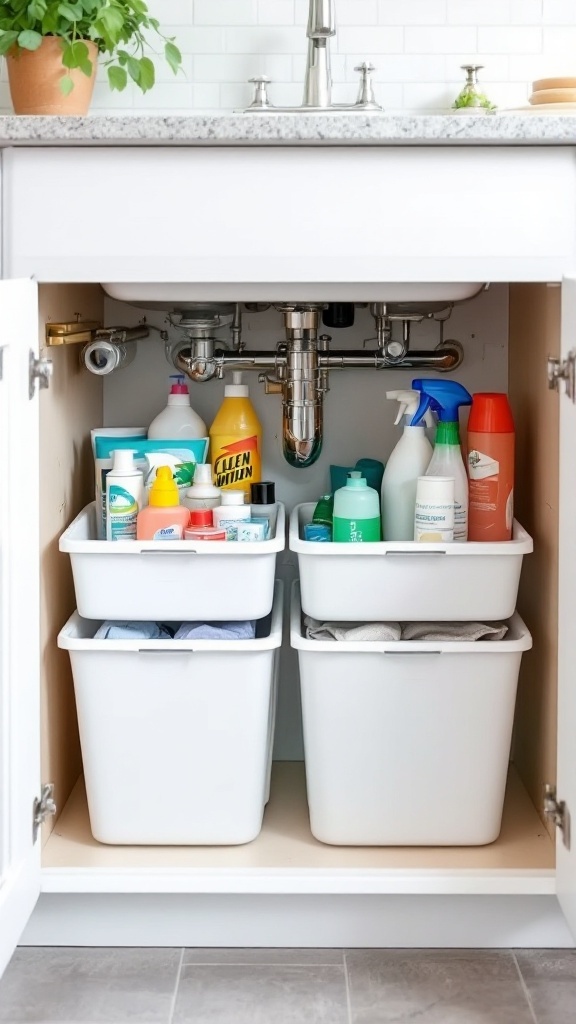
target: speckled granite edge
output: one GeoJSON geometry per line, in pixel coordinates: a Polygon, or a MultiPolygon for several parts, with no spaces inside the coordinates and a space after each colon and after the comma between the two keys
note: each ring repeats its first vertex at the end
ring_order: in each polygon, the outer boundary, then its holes
{"type": "Polygon", "coordinates": [[[545,114],[501,113],[487,116],[440,114],[415,115],[359,114],[318,115],[294,114],[194,114],[187,116],[141,116],[37,117],[0,116],[0,146],[15,144],[48,145],[92,144],[121,145],[229,145],[240,144],[253,145],[330,144],[334,145],[437,144],[457,145],[462,144],[509,145],[519,144],[576,145],[576,112],[572,114],[545,114]]]}

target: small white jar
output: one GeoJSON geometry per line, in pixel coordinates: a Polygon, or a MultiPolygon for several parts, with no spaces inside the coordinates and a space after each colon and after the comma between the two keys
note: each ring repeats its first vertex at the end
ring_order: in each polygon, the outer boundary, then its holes
{"type": "Polygon", "coordinates": [[[251,506],[244,503],[245,496],[243,491],[226,490],[222,492],[220,505],[213,510],[213,517],[214,527],[226,530],[227,540],[237,540],[237,523],[250,520],[251,516],[251,506]]]}

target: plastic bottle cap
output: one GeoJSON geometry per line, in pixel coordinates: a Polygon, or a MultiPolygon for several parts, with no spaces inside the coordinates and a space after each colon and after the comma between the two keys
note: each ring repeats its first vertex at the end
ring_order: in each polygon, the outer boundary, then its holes
{"type": "Polygon", "coordinates": [[[248,386],[242,383],[242,373],[240,372],[234,371],[232,375],[233,383],[225,386],[225,397],[245,398],[249,397],[249,390],[248,386]]]}
{"type": "Polygon", "coordinates": [[[213,526],[213,515],[211,509],[200,509],[191,511],[190,520],[190,527],[209,527],[213,526]]]}
{"type": "Polygon", "coordinates": [[[478,393],[473,396],[473,402],[468,425],[468,432],[495,433],[514,433],[514,422],[507,395],[503,393],[478,393]]]}
{"type": "Polygon", "coordinates": [[[266,505],[274,504],[276,500],[275,495],[275,483],[270,481],[266,481],[251,484],[251,504],[266,505]]]}
{"type": "Polygon", "coordinates": [[[208,463],[198,463],[195,467],[193,480],[193,484],[212,484],[212,466],[208,463]]]}
{"type": "Polygon", "coordinates": [[[347,481],[346,487],[351,489],[366,488],[368,485],[366,479],[362,477],[360,473],[350,474],[347,481]]]}
{"type": "Polygon", "coordinates": [[[222,492],[221,499],[221,504],[229,506],[239,506],[245,504],[245,497],[244,492],[238,491],[231,490],[222,492]]]}
{"type": "Polygon", "coordinates": [[[156,477],[150,491],[149,500],[150,506],[157,507],[171,507],[179,505],[179,495],[178,488],[173,477],[172,470],[167,466],[159,466],[156,473],[156,477]]]}
{"type": "Polygon", "coordinates": [[[131,449],[116,449],[111,453],[113,456],[113,473],[133,473],[136,468],[134,464],[134,456],[136,455],[136,451],[131,449]]]}
{"type": "Polygon", "coordinates": [[[185,379],[183,375],[173,375],[168,379],[177,381],[171,385],[170,394],[181,395],[185,395],[189,396],[188,388],[184,382],[185,379]]]}

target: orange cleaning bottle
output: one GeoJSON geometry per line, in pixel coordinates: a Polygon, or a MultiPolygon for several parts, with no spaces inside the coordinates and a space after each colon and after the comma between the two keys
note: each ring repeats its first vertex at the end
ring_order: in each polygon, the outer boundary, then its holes
{"type": "Polygon", "coordinates": [[[262,433],[261,426],[249,397],[249,390],[247,385],[242,384],[242,373],[233,372],[233,385],[226,385],[224,400],[210,429],[211,456],[214,484],[218,489],[244,491],[249,497],[251,483],[261,482],[261,443],[262,433]]]}
{"type": "Polygon", "coordinates": [[[514,476],[515,434],[513,417],[506,393],[480,393],[474,395],[468,426],[467,457],[470,493],[468,541],[509,541],[512,536],[514,508],[514,476]]]}

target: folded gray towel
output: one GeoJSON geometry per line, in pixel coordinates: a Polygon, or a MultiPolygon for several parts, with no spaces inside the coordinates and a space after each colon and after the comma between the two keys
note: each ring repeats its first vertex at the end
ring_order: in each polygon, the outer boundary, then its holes
{"type": "Polygon", "coordinates": [[[307,638],[315,640],[332,640],[347,642],[432,641],[476,641],[480,640],[495,641],[502,640],[508,631],[508,627],[504,624],[489,625],[480,623],[452,622],[419,622],[402,624],[393,622],[356,623],[344,622],[328,622],[322,623],[306,615],[304,622],[307,638]]]}
{"type": "Polygon", "coordinates": [[[476,641],[480,640],[491,641],[500,641],[505,637],[509,627],[501,623],[490,625],[474,622],[417,622],[403,624],[402,633],[402,640],[413,641],[476,641]]]}
{"type": "Polygon", "coordinates": [[[333,640],[349,642],[380,641],[380,642],[397,641],[401,639],[401,628],[399,623],[391,622],[358,623],[344,622],[330,622],[322,623],[310,617],[304,617],[307,638],[317,640],[333,640]]]}

